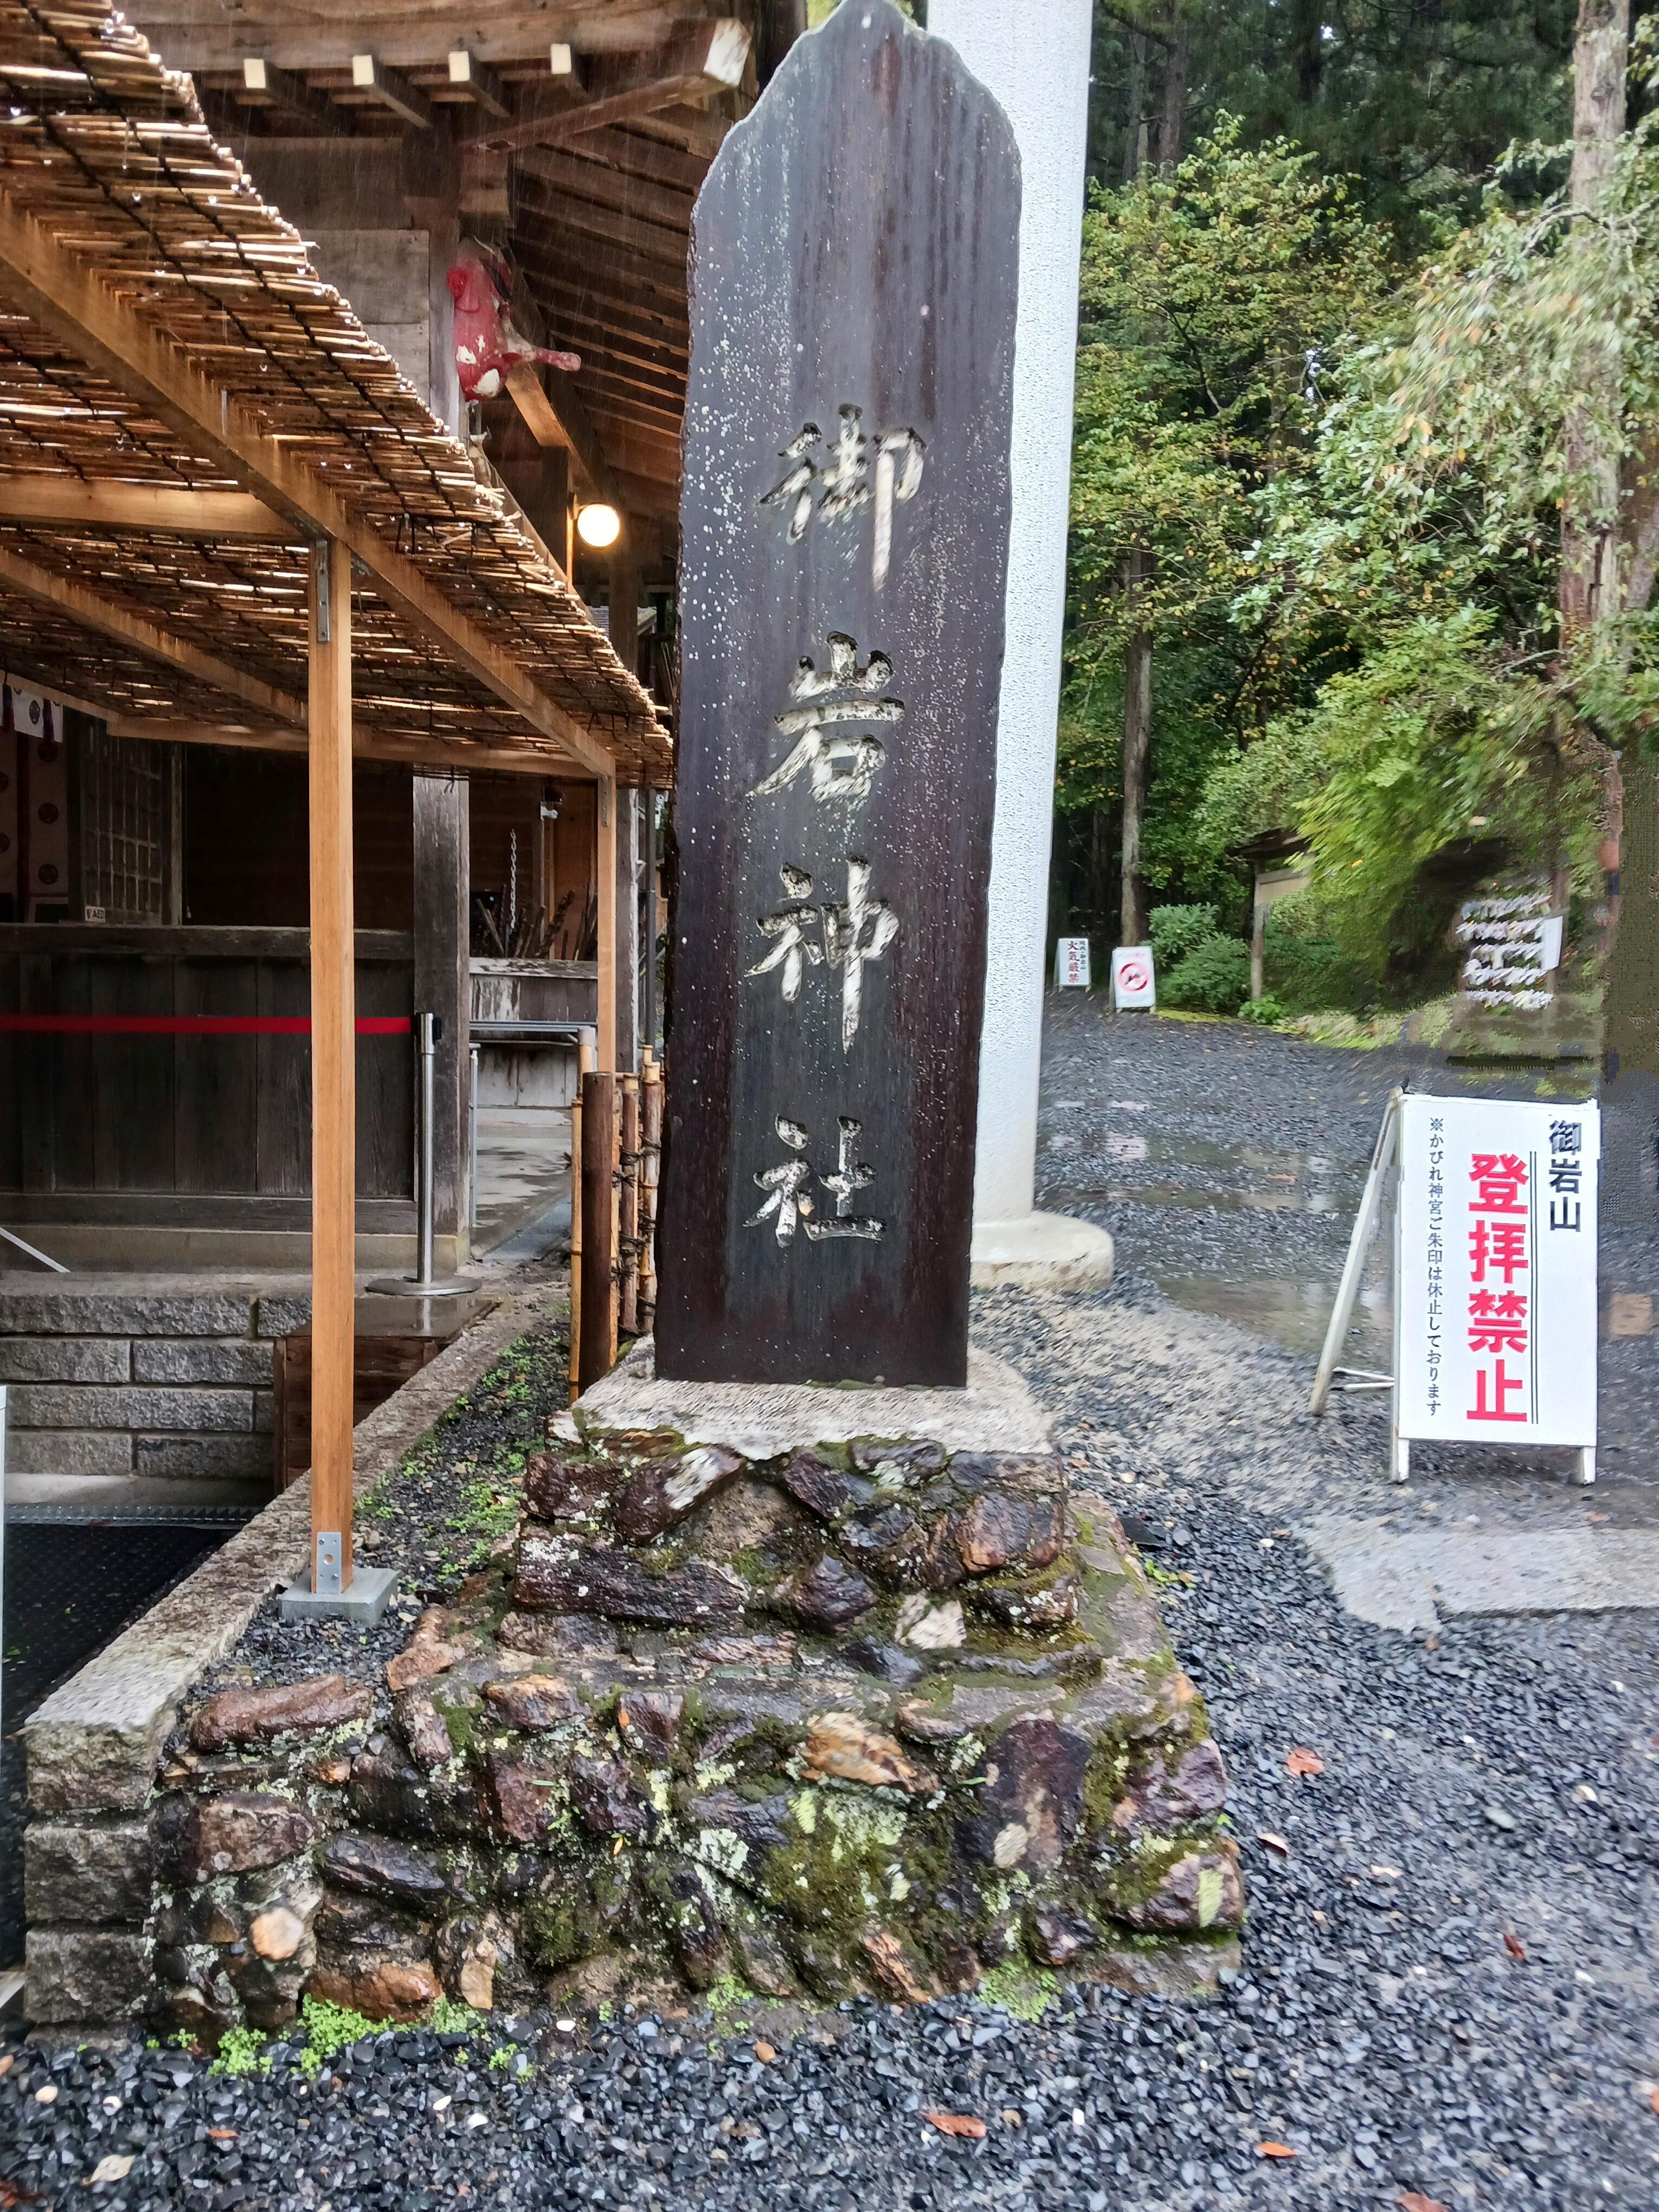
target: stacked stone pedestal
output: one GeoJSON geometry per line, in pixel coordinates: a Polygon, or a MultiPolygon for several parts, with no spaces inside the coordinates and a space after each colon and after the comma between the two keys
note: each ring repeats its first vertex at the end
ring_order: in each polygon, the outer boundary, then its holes
{"type": "Polygon", "coordinates": [[[155,1872],[152,2011],[210,2034],[239,2020],[278,2029],[310,1992],[378,2017],[415,2017],[442,1993],[478,2007],[623,1993],[663,2001],[717,1985],[817,2002],[864,1990],[904,2002],[1056,1970],[1161,1990],[1205,1987],[1232,1958],[1243,1905],[1236,1850],[1221,1827],[1225,1780],[1199,1697],[1176,1662],[1137,1561],[1107,1503],[1069,1485],[1027,1398],[1006,1370],[984,1394],[817,1392],[697,1394],[684,1403],[635,1364],[566,1418],[527,1470],[517,1541],[448,1608],[430,1610],[379,1679],[222,1692],[185,1716],[147,1823],[155,1872]]]}

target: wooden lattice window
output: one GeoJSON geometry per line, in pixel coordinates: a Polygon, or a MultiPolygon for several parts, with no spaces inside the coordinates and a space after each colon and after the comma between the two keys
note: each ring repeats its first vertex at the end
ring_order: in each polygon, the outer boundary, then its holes
{"type": "Polygon", "coordinates": [[[85,911],[112,923],[159,923],[165,920],[167,811],[167,787],[164,750],[157,742],[111,738],[97,725],[84,729],[81,754],[81,816],[82,829],[82,892],[85,911]]]}

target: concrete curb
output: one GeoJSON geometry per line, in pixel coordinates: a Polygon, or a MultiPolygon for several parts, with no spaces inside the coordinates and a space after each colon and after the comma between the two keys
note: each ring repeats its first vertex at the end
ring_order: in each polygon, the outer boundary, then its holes
{"type": "MultiPolygon", "coordinates": [[[[291,1581],[307,1562],[309,1524],[309,1480],[305,1478],[276,1498],[216,1554],[46,1700],[25,1724],[30,1805],[34,1813],[111,1814],[137,1811],[145,1805],[161,1748],[185,1693],[203,1671],[232,1650],[267,1594],[291,1581]]],[[[359,1424],[355,1433],[357,1497],[374,1487],[431,1428],[448,1406],[482,1376],[507,1346],[555,1310],[556,1294],[546,1287],[498,1304],[359,1424]]]]}

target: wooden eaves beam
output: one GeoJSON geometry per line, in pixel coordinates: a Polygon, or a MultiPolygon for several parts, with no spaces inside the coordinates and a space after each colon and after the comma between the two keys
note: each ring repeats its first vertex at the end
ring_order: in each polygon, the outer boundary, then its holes
{"type": "Polygon", "coordinates": [[[0,521],[43,529],[99,529],[191,538],[254,539],[298,545],[305,538],[272,509],[248,493],[194,489],[162,484],[124,483],[41,471],[0,475],[0,521]]]}
{"type": "Polygon", "coordinates": [[[620,495],[598,434],[568,374],[550,369],[546,375],[555,389],[550,393],[535,366],[523,362],[509,370],[506,380],[507,391],[537,442],[543,447],[562,447],[572,454],[580,471],[599,498],[620,507],[620,495]]]}
{"type": "Polygon", "coordinates": [[[219,690],[266,715],[304,727],[307,710],[305,699],[287,693],[79,583],[40,566],[10,547],[0,544],[0,588],[20,593],[67,620],[117,641],[172,671],[219,690]]]}
{"type": "Polygon", "coordinates": [[[369,92],[374,100],[411,128],[431,129],[434,108],[428,95],[399,71],[383,64],[374,52],[354,54],[351,64],[353,89],[369,92]]]}
{"type": "Polygon", "coordinates": [[[514,112],[511,94],[501,77],[465,46],[451,50],[447,57],[450,85],[465,89],[475,104],[497,118],[509,118],[514,112]]]}
{"type": "Polygon", "coordinates": [[[383,600],[499,699],[597,776],[613,773],[611,750],[546,695],[507,649],[450,604],[421,570],[358,517],[319,474],[265,430],[242,400],[210,383],[184,349],[146,324],[130,303],[0,190],[0,262],[10,300],[100,375],[141,403],[219,472],[273,507],[307,538],[326,537],[341,544],[362,565],[383,600]]]}
{"type": "MultiPolygon", "coordinates": [[[[356,758],[404,765],[581,779],[580,767],[561,753],[477,742],[447,744],[363,728],[360,717],[354,716],[353,748],[356,758]]],[[[112,738],[303,755],[308,748],[305,730],[286,726],[174,720],[111,712],[91,699],[80,700],[81,710],[103,720],[112,738]]]]}
{"type": "Polygon", "coordinates": [[[683,26],[662,46],[648,52],[595,65],[589,73],[582,100],[545,106],[537,104],[514,122],[484,121],[474,125],[472,136],[513,150],[531,146],[565,144],[594,130],[731,89],[742,83],[752,36],[748,27],[735,19],[725,18],[683,26]]]}
{"type": "Polygon", "coordinates": [[[242,62],[242,105],[271,106],[304,117],[331,137],[349,129],[349,125],[325,94],[314,90],[301,74],[282,68],[261,57],[247,57],[242,62]]]}

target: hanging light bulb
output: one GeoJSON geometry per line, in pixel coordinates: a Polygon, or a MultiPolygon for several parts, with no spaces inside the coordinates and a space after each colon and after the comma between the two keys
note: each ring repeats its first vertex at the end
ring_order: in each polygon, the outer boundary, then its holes
{"type": "Polygon", "coordinates": [[[579,512],[576,523],[577,533],[585,545],[595,550],[607,550],[617,543],[621,534],[621,518],[615,507],[605,503],[595,503],[583,507],[579,512]]]}

